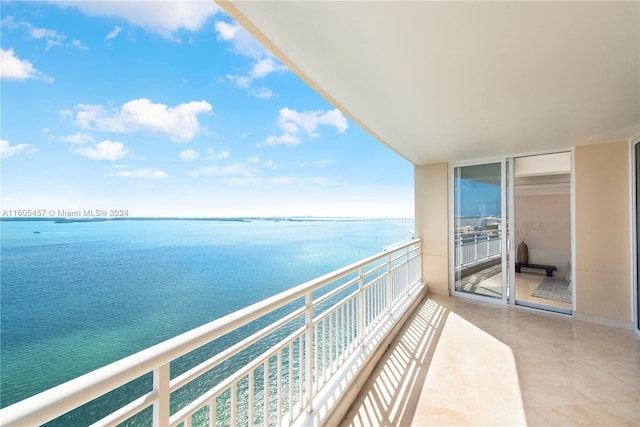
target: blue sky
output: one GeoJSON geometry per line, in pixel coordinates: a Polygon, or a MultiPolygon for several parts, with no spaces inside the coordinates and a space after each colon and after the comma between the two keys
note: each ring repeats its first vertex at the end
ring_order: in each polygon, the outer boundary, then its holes
{"type": "Polygon", "coordinates": [[[413,166],[365,132],[295,76],[210,0],[178,3],[145,1],[127,2],[90,1],[60,2],[2,1],[1,6],[1,94],[2,210],[31,209],[127,209],[130,216],[338,216],[413,217],[413,166]]]}

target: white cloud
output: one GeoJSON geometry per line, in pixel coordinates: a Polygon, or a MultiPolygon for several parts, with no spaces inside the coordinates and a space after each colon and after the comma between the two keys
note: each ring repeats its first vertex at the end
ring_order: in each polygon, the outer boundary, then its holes
{"type": "Polygon", "coordinates": [[[259,157],[255,156],[248,159],[247,160],[248,163],[255,164],[259,164],[260,162],[260,161],[259,157]]]}
{"type": "Polygon", "coordinates": [[[230,157],[230,152],[226,150],[225,150],[221,152],[217,154],[216,153],[215,159],[217,160],[226,159],[230,157]]]}
{"type": "Polygon", "coordinates": [[[223,21],[217,21],[214,26],[219,35],[222,40],[229,41],[234,39],[237,32],[242,28],[238,25],[234,25],[223,21]]]}
{"type": "Polygon", "coordinates": [[[59,138],[64,142],[79,145],[83,145],[89,143],[94,143],[95,141],[92,135],[85,133],[81,132],[77,132],[76,134],[70,135],[66,137],[62,136],[59,138]]]}
{"type": "Polygon", "coordinates": [[[231,49],[234,53],[251,58],[257,61],[269,56],[270,54],[249,32],[238,24],[234,23],[233,24],[223,21],[217,21],[215,24],[215,29],[218,33],[218,39],[231,43],[231,49]]]}
{"type": "Polygon", "coordinates": [[[210,104],[205,101],[184,103],[172,108],[162,104],[154,104],[148,99],[142,98],[127,102],[118,109],[108,111],[101,105],[80,104],[76,106],[76,123],[82,128],[121,133],[125,133],[143,130],[159,133],[166,133],[173,141],[186,142],[194,138],[200,131],[200,126],[197,115],[213,110],[210,104]]]}
{"type": "Polygon", "coordinates": [[[262,78],[266,76],[271,73],[278,71],[288,71],[287,67],[281,64],[276,62],[273,58],[264,58],[255,63],[252,68],[249,74],[253,79],[257,79],[262,78]]]}
{"type": "Polygon", "coordinates": [[[259,89],[253,89],[248,93],[252,96],[262,99],[268,99],[274,96],[274,92],[267,88],[261,88],[259,89]]]}
{"type": "Polygon", "coordinates": [[[64,109],[60,111],[59,114],[62,118],[66,118],[73,117],[74,112],[68,109],[64,109]]]}
{"type": "Polygon", "coordinates": [[[15,29],[18,25],[15,21],[14,17],[12,16],[5,16],[0,22],[1,25],[6,27],[10,29],[15,29]]]}
{"type": "Polygon", "coordinates": [[[302,167],[311,167],[311,166],[319,168],[323,168],[330,164],[335,163],[335,159],[328,159],[324,160],[320,160],[312,162],[305,162],[299,165],[302,167]]]}
{"type": "MultiPolygon", "coordinates": [[[[79,104],[74,107],[78,111],[76,114],[76,124],[81,127],[86,128],[91,128],[94,123],[98,121],[101,117],[108,116],[108,112],[101,105],[79,104]]],[[[70,110],[62,110],[61,113],[64,117],[68,117],[73,115],[73,112],[70,112],[70,110]]]]}
{"type": "Polygon", "coordinates": [[[75,39],[68,43],[66,41],[68,37],[64,34],[52,29],[42,28],[33,26],[31,23],[25,21],[15,22],[13,15],[2,19],[2,25],[6,26],[11,29],[22,27],[26,29],[31,39],[42,40],[46,41],[45,52],[53,47],[74,47],[85,50],[89,49],[79,40],[75,39]]]}
{"type": "Polygon", "coordinates": [[[74,39],[71,43],[71,45],[79,49],[84,50],[88,50],[89,48],[83,44],[80,40],[74,39]]]}
{"type": "Polygon", "coordinates": [[[38,149],[29,144],[19,144],[11,146],[7,140],[0,140],[0,159],[7,159],[17,154],[22,153],[32,154],[38,151],[38,149]]]}
{"type": "Polygon", "coordinates": [[[214,160],[219,160],[226,159],[230,157],[230,152],[227,150],[223,150],[222,152],[216,153],[215,150],[211,149],[212,148],[207,148],[206,151],[207,158],[214,160]]]}
{"type": "Polygon", "coordinates": [[[146,179],[166,179],[168,176],[164,171],[160,170],[154,170],[150,168],[146,168],[142,169],[129,171],[121,171],[113,175],[113,176],[121,178],[146,179]]]}
{"type": "Polygon", "coordinates": [[[189,172],[188,175],[192,177],[209,177],[232,176],[239,176],[247,178],[252,178],[255,171],[250,167],[241,163],[236,163],[228,166],[220,166],[202,167],[195,171],[189,172]]]}
{"type": "Polygon", "coordinates": [[[335,160],[333,159],[325,159],[327,160],[322,160],[316,161],[313,163],[316,167],[323,168],[330,164],[335,163],[335,160]]]}
{"type": "Polygon", "coordinates": [[[284,144],[285,145],[297,145],[301,142],[299,138],[288,133],[284,133],[283,135],[279,136],[272,135],[268,137],[257,145],[262,146],[272,146],[284,144]]]}
{"type": "Polygon", "coordinates": [[[122,29],[120,26],[116,25],[112,31],[105,37],[105,41],[108,41],[114,39],[118,36],[122,29]]]}
{"type": "Polygon", "coordinates": [[[283,176],[269,179],[269,182],[273,184],[286,185],[299,184],[297,185],[306,184],[321,184],[327,182],[326,177],[312,177],[308,178],[300,177],[283,176]]]}
{"type": "Polygon", "coordinates": [[[317,137],[316,129],[321,125],[326,125],[333,126],[341,133],[345,132],[348,126],[346,118],[340,111],[336,109],[327,111],[320,110],[299,112],[285,107],[279,111],[279,116],[277,122],[278,126],[282,128],[285,132],[295,133],[299,127],[303,127],[309,137],[317,137]]]}
{"type": "Polygon", "coordinates": [[[168,39],[175,40],[174,33],[181,30],[196,32],[202,29],[207,20],[221,10],[212,0],[186,1],[126,1],[81,1],[71,2],[63,0],[53,2],[62,8],[75,7],[90,15],[105,16],[122,18],[132,24],[158,34],[168,39]]]}
{"type": "Polygon", "coordinates": [[[276,123],[284,132],[281,136],[271,135],[257,145],[260,146],[272,146],[281,144],[290,145],[298,145],[301,141],[299,136],[301,128],[304,132],[308,138],[316,138],[320,136],[316,130],[322,125],[335,127],[341,133],[345,132],[348,127],[348,123],[345,116],[337,109],[327,111],[319,110],[298,112],[285,107],[279,111],[279,115],[276,123]]]}
{"type": "Polygon", "coordinates": [[[106,140],[96,144],[92,147],[75,148],[73,151],[80,155],[93,160],[108,160],[113,161],[121,159],[130,153],[121,142],[106,140]]]}
{"type": "Polygon", "coordinates": [[[261,79],[274,72],[283,71],[288,71],[287,67],[277,61],[270,52],[265,49],[255,38],[242,27],[236,23],[230,23],[223,21],[216,21],[215,28],[218,34],[218,39],[229,43],[231,52],[250,58],[254,61],[250,68],[245,75],[226,75],[226,80],[231,82],[238,87],[246,89],[248,94],[255,97],[264,99],[271,98],[274,94],[269,88],[254,89],[250,90],[255,80],[261,79]]]}
{"type": "Polygon", "coordinates": [[[58,46],[62,46],[64,45],[63,41],[67,38],[65,35],[54,30],[42,28],[37,28],[26,22],[21,23],[26,26],[28,30],[30,36],[35,39],[44,39],[47,43],[45,50],[48,50],[53,47],[58,46]]]}
{"type": "Polygon", "coordinates": [[[182,160],[187,161],[192,161],[196,159],[199,155],[198,152],[192,149],[186,149],[179,154],[179,158],[182,160]]]}
{"type": "Polygon", "coordinates": [[[237,86],[241,88],[248,89],[250,88],[253,82],[253,79],[249,77],[245,76],[230,76],[229,78],[233,81],[234,81],[237,86]]]}
{"type": "Polygon", "coordinates": [[[276,169],[277,167],[276,163],[271,159],[268,160],[268,161],[264,163],[265,167],[276,169]]]}
{"type": "Polygon", "coordinates": [[[45,50],[49,50],[53,47],[61,47],[65,46],[66,35],[55,30],[43,28],[38,28],[27,22],[20,22],[19,25],[25,26],[31,38],[46,41],[46,45],[45,50]]]}
{"type": "Polygon", "coordinates": [[[0,78],[5,79],[23,81],[27,79],[41,79],[48,83],[52,83],[54,80],[33,67],[33,64],[27,60],[22,60],[15,55],[13,49],[3,50],[5,49],[0,49],[0,78]]]}
{"type": "Polygon", "coordinates": [[[232,83],[236,86],[240,88],[246,89],[250,89],[253,82],[253,79],[247,76],[242,76],[227,74],[224,79],[220,79],[219,81],[228,81],[232,83]]]}

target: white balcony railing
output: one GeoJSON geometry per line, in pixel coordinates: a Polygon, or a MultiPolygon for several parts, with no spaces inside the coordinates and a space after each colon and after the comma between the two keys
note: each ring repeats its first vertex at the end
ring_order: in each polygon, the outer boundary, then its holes
{"type": "Polygon", "coordinates": [[[151,377],[146,390],[136,395],[127,394],[125,405],[97,415],[100,410],[90,410],[94,418],[80,421],[102,426],[150,424],[154,426],[274,425],[306,423],[320,395],[326,395],[329,384],[342,383],[352,370],[354,359],[361,360],[373,335],[388,334],[389,328],[383,324],[396,320],[398,307],[407,307],[409,299],[416,299],[421,283],[421,240],[414,240],[288,290],[22,401],[0,410],[0,425],[7,426],[37,425],[51,421],[131,382],[151,377]],[[186,368],[179,362],[193,353],[206,350],[206,357],[186,368]]]}
{"type": "Polygon", "coordinates": [[[478,264],[484,263],[500,257],[502,253],[501,242],[501,230],[492,230],[463,234],[456,234],[454,239],[455,255],[455,269],[458,270],[478,264]]]}

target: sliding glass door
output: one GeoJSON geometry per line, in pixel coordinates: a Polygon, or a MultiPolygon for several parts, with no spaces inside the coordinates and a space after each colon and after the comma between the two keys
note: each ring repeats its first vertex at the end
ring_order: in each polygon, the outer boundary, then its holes
{"type": "Polygon", "coordinates": [[[514,304],[550,311],[571,314],[573,309],[572,250],[571,175],[571,152],[554,153],[519,157],[511,160],[513,174],[511,179],[513,191],[512,204],[509,209],[514,239],[514,263],[511,267],[511,293],[514,304]]]}
{"type": "Polygon", "coordinates": [[[635,166],[635,210],[636,230],[635,243],[636,261],[635,288],[635,311],[636,333],[640,334],[640,253],[640,248],[638,247],[638,243],[640,235],[640,209],[639,211],[640,203],[640,141],[634,144],[635,166]]]}
{"type": "Polygon", "coordinates": [[[452,292],[497,300],[506,300],[506,282],[508,278],[505,254],[506,250],[505,219],[505,202],[506,194],[505,161],[500,162],[454,167],[452,171],[453,177],[453,275],[452,292]]]}

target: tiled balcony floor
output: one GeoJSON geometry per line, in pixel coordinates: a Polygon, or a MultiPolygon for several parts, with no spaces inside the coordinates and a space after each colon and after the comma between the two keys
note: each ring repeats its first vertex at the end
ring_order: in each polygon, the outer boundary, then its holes
{"type": "Polygon", "coordinates": [[[619,425],[640,426],[640,341],[632,331],[573,320],[562,316],[431,294],[414,313],[382,359],[343,421],[342,426],[524,425],[535,426],[572,426],[576,425],[615,426],[619,425]]]}

